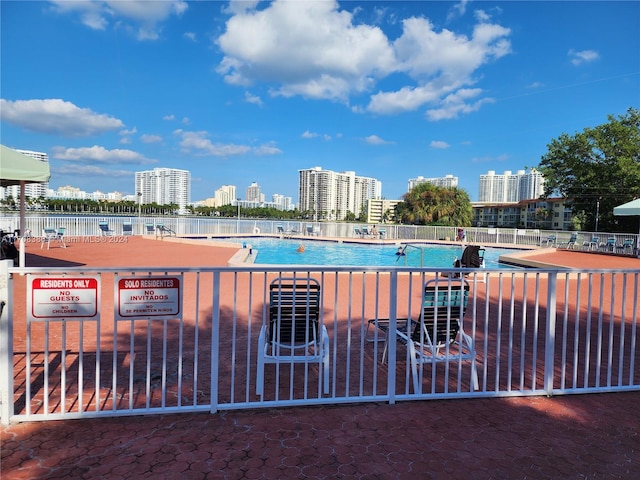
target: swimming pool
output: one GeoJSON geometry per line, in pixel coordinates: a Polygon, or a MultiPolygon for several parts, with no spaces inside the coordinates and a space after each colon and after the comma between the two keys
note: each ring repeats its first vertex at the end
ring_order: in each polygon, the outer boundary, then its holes
{"type": "MultiPolygon", "coordinates": [[[[248,238],[223,238],[212,240],[243,244],[252,249],[255,264],[281,265],[376,266],[397,266],[451,268],[455,259],[462,257],[463,245],[413,244],[405,249],[406,255],[396,256],[397,244],[372,244],[342,243],[326,241],[271,238],[246,237],[248,238]],[[304,245],[304,252],[297,252],[301,244],[304,245]]],[[[515,249],[497,248],[486,248],[484,259],[486,268],[516,268],[499,262],[498,256],[519,251],[515,249]]]]}

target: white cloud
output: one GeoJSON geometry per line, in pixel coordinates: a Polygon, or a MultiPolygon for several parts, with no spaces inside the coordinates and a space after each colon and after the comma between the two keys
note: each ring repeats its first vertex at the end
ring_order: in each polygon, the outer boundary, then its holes
{"type": "Polygon", "coordinates": [[[588,50],[576,51],[572,49],[568,53],[571,63],[576,66],[594,61],[599,59],[599,52],[592,50],[588,50]]]}
{"type": "MultiPolygon", "coordinates": [[[[181,16],[188,8],[187,2],[182,0],[164,1],[130,0],[85,1],[52,0],[55,10],[62,14],[78,13],[83,24],[90,28],[98,30],[104,30],[112,23],[116,25],[122,22],[132,22],[136,27],[138,40],[154,40],[159,38],[160,24],[172,15],[181,16]]],[[[125,23],[125,28],[129,28],[130,24],[125,23]]]]}
{"type": "Polygon", "coordinates": [[[446,149],[450,147],[450,146],[451,145],[444,141],[435,141],[435,140],[430,142],[430,146],[431,148],[442,149],[446,149]]]}
{"type": "Polygon", "coordinates": [[[157,135],[148,134],[145,134],[141,135],[140,140],[144,143],[150,144],[151,143],[161,143],[163,139],[161,136],[157,135]]]}
{"type": "Polygon", "coordinates": [[[29,131],[71,137],[76,137],[96,135],[106,132],[123,128],[125,124],[120,120],[105,114],[99,114],[87,108],[81,108],[69,102],[58,99],[40,99],[11,101],[0,99],[0,120],[17,125],[29,131]]]}
{"type": "Polygon", "coordinates": [[[225,56],[218,69],[228,83],[239,85],[249,85],[256,81],[272,83],[271,95],[293,96],[298,95],[311,98],[346,101],[351,93],[364,91],[372,85],[373,77],[391,70],[393,62],[393,52],[384,34],[378,27],[352,23],[352,13],[340,9],[336,1],[298,2],[276,0],[266,7],[258,10],[247,8],[238,12],[228,20],[225,31],[216,41],[225,56]]]}
{"type": "Polygon", "coordinates": [[[131,150],[123,149],[118,149],[108,150],[101,146],[95,145],[91,147],[69,148],[59,146],[52,148],[53,158],[72,162],[93,164],[93,163],[116,164],[144,164],[157,163],[153,160],[151,160],[140,154],[131,150]]]}
{"type": "Polygon", "coordinates": [[[301,136],[302,138],[309,139],[318,137],[320,135],[317,133],[311,132],[308,130],[306,130],[301,136]]]}
{"type": "Polygon", "coordinates": [[[196,33],[192,32],[185,32],[184,35],[184,37],[194,42],[197,42],[197,38],[196,33]]]}
{"type": "Polygon", "coordinates": [[[450,21],[457,17],[461,17],[466,13],[466,9],[468,0],[462,0],[451,7],[447,15],[447,21],[450,21]]]}
{"type": "Polygon", "coordinates": [[[201,131],[184,131],[180,129],[173,132],[181,137],[180,145],[185,153],[195,152],[197,154],[221,157],[228,157],[248,154],[252,153],[256,155],[274,155],[283,152],[272,142],[256,147],[245,145],[216,143],[212,143],[208,138],[207,132],[201,131]]]}
{"type": "Polygon", "coordinates": [[[135,172],[124,170],[117,170],[109,169],[94,165],[76,165],[66,164],[68,165],[54,166],[52,167],[52,171],[56,176],[69,175],[74,178],[81,177],[105,177],[112,178],[117,177],[132,178],[135,172]]]}
{"type": "Polygon", "coordinates": [[[376,135],[371,135],[367,137],[365,137],[365,142],[371,145],[384,145],[392,143],[394,142],[391,142],[387,141],[376,135]]]}
{"type": "Polygon", "coordinates": [[[435,121],[458,118],[462,114],[467,114],[479,110],[482,105],[495,102],[493,98],[484,98],[471,102],[471,99],[479,95],[483,91],[480,89],[461,89],[456,92],[449,95],[441,102],[441,108],[427,109],[427,118],[431,121],[435,121]]]}
{"type": "Polygon", "coordinates": [[[253,95],[248,92],[245,92],[245,100],[247,103],[254,104],[260,106],[264,105],[263,104],[263,103],[259,96],[257,96],[253,95]]]}
{"type": "Polygon", "coordinates": [[[175,120],[175,115],[171,114],[170,115],[166,115],[161,118],[166,121],[171,121],[175,120]]]}
{"type": "MultiPolygon", "coordinates": [[[[402,20],[401,35],[393,41],[377,26],[355,21],[353,13],[341,8],[336,1],[302,2],[276,1],[256,9],[257,2],[233,3],[227,11],[232,14],[226,24],[226,30],[216,41],[224,56],[217,69],[229,84],[246,87],[260,81],[270,85],[269,93],[273,96],[325,99],[350,104],[352,97],[371,93],[379,82],[393,75],[395,79],[405,79],[403,84],[391,91],[378,91],[372,94],[367,106],[349,105],[352,111],[373,113],[381,115],[395,114],[422,108],[437,109],[447,96],[458,89],[467,88],[477,82],[479,68],[511,53],[510,30],[492,21],[490,16],[483,11],[475,12],[476,23],[470,36],[445,29],[436,29],[428,19],[413,17],[402,20]]],[[[463,14],[468,3],[464,0],[454,6],[456,13],[463,14]]],[[[472,111],[484,103],[480,101],[461,109],[457,113],[472,111]]]]}

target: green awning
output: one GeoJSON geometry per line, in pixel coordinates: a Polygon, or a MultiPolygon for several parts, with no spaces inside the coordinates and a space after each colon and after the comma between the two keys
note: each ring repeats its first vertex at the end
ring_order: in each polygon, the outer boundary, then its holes
{"type": "Polygon", "coordinates": [[[5,187],[12,185],[19,185],[21,181],[28,183],[47,182],[50,178],[50,168],[49,164],[22,154],[14,150],[3,145],[0,145],[0,186],[5,187]]]}

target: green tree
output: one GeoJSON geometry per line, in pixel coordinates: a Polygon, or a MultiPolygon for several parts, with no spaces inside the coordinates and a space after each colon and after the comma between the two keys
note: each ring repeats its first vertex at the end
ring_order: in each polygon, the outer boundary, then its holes
{"type": "Polygon", "coordinates": [[[421,183],[403,196],[403,201],[396,206],[396,217],[400,223],[406,223],[420,225],[470,226],[473,218],[473,212],[468,193],[464,190],[457,188],[446,188],[435,186],[429,183],[421,183]]]}
{"type": "Polygon", "coordinates": [[[567,198],[567,203],[571,206],[574,216],[584,219],[583,229],[595,231],[597,215],[598,229],[612,231],[631,231],[638,220],[630,217],[613,217],[613,207],[640,197],[640,110],[630,108],[626,113],[616,118],[609,114],[607,123],[591,128],[586,128],[583,132],[570,136],[564,133],[549,144],[547,153],[542,157],[539,169],[545,178],[545,196],[559,195],[567,198]]]}

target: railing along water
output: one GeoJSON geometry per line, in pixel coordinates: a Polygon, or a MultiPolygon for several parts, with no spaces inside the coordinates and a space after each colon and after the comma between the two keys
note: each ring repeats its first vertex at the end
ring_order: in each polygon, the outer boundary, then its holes
{"type": "Polygon", "coordinates": [[[469,338],[474,354],[464,358],[455,343],[443,347],[446,359],[428,358],[414,362],[420,342],[402,342],[402,334],[410,336],[425,307],[424,286],[431,279],[443,290],[451,289],[461,271],[451,269],[324,267],[230,267],[190,269],[162,268],[102,269],[9,268],[8,262],[0,262],[0,300],[7,299],[0,318],[1,422],[237,409],[356,402],[390,402],[420,399],[553,395],[640,389],[638,338],[640,274],[637,270],[463,270],[469,289],[463,314],[449,316],[469,338]],[[256,394],[259,337],[270,313],[269,284],[278,277],[318,280],[320,295],[318,321],[328,332],[328,389],[324,389],[323,365],[317,362],[265,364],[263,394],[256,394]]]}

